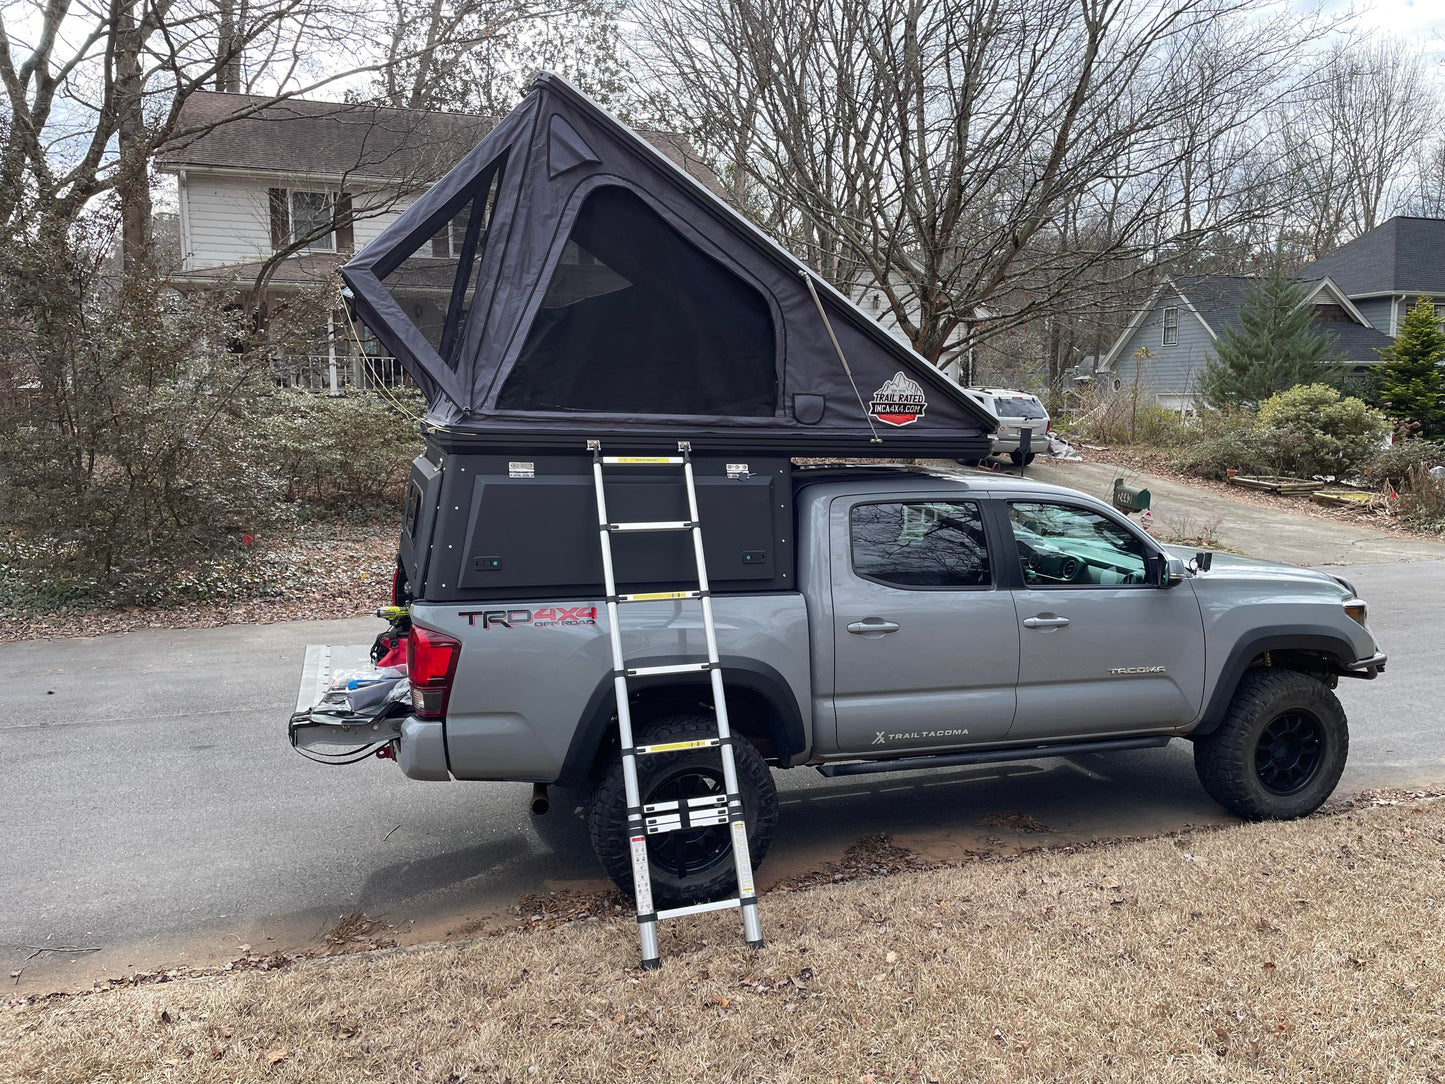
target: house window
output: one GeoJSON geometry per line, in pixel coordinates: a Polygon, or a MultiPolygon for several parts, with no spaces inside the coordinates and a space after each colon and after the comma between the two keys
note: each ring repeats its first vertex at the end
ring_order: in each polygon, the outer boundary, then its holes
{"type": "Polygon", "coordinates": [[[1162,341],[1163,345],[1176,345],[1178,341],[1178,307],[1172,306],[1165,308],[1163,312],[1163,326],[1162,341]]]}
{"type": "Polygon", "coordinates": [[[434,234],[431,240],[431,256],[438,258],[460,258],[464,245],[467,227],[472,212],[469,205],[450,220],[448,225],[434,234]]]}
{"type": "Polygon", "coordinates": [[[333,251],[335,247],[335,237],[331,230],[333,219],[333,197],[329,193],[317,191],[294,191],[289,192],[290,204],[291,243],[304,244],[306,248],[333,251]]]}
{"type": "Polygon", "coordinates": [[[1437,304],[1433,306],[1438,328],[1445,333],[1445,304],[1437,304]]]}

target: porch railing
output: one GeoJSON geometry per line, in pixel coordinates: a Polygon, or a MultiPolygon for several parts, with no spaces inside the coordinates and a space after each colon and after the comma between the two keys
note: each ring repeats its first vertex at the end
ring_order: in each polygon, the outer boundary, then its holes
{"type": "Polygon", "coordinates": [[[325,394],[342,394],[379,387],[395,387],[405,382],[406,378],[400,363],[391,356],[358,356],[319,354],[281,355],[271,359],[274,378],[280,386],[325,394]]]}

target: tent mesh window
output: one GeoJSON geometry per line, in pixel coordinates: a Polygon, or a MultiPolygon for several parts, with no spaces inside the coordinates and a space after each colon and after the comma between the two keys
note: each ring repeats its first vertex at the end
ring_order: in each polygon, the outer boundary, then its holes
{"type": "Polygon", "coordinates": [[[594,190],[583,202],[516,363],[499,393],[497,408],[513,410],[728,416],[774,416],[778,397],[774,327],[768,305],[761,293],[690,243],[633,192],[608,185],[594,190]]]}
{"type": "Polygon", "coordinates": [[[505,163],[503,156],[487,167],[448,208],[445,218],[429,236],[381,275],[382,281],[408,317],[441,358],[453,369],[457,367],[466,319],[476,290],[505,163]]]}

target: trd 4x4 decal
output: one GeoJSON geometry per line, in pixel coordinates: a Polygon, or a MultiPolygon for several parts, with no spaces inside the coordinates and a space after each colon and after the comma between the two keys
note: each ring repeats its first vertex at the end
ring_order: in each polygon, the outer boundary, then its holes
{"type": "Polygon", "coordinates": [[[536,610],[526,609],[506,609],[459,611],[458,616],[466,618],[469,625],[476,626],[479,622],[485,630],[497,627],[510,628],[521,626],[543,627],[595,625],[597,613],[596,606],[546,606],[536,610]]]}

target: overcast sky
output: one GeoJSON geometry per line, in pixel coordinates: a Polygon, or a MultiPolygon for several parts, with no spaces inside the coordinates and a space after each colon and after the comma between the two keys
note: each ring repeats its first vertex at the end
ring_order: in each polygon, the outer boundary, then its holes
{"type": "Polygon", "coordinates": [[[1416,41],[1437,58],[1445,59],[1445,0],[1338,0],[1326,0],[1323,7],[1327,13],[1342,15],[1354,10],[1359,29],[1382,31],[1416,41]]]}

